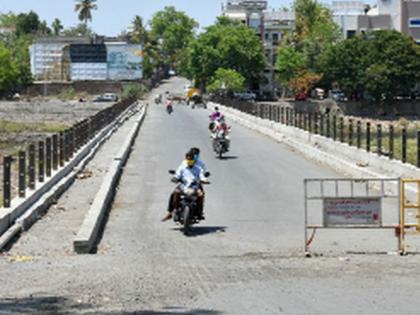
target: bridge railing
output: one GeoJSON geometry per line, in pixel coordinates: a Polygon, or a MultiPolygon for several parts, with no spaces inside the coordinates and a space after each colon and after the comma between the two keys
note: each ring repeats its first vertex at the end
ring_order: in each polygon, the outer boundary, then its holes
{"type": "Polygon", "coordinates": [[[16,155],[3,156],[2,201],[0,197],[0,206],[6,208],[10,208],[12,199],[17,196],[21,198],[25,198],[28,190],[36,190],[37,184],[41,184],[51,177],[54,172],[59,170],[65,166],[66,162],[70,161],[77,151],[87,143],[101,130],[110,123],[131,105],[136,101],[132,98],[128,98],[98,112],[94,115],[79,122],[61,132],[53,134],[40,141],[28,143],[25,150],[20,150],[16,155]]]}
{"type": "Polygon", "coordinates": [[[379,156],[384,156],[390,159],[394,159],[420,167],[420,130],[417,124],[411,126],[407,121],[397,122],[379,122],[368,119],[363,119],[330,112],[325,113],[319,112],[313,112],[297,110],[291,107],[277,104],[268,104],[252,102],[246,102],[234,99],[224,98],[214,98],[213,101],[249,114],[265,119],[304,130],[311,133],[326,137],[338,142],[346,143],[351,146],[377,154],[379,156]]]}

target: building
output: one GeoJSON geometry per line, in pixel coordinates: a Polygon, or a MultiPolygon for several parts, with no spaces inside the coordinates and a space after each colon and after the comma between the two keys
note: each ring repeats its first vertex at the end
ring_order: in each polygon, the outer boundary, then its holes
{"type": "Polygon", "coordinates": [[[275,71],[274,66],[276,61],[277,51],[285,33],[293,31],[295,27],[295,21],[294,12],[286,10],[278,10],[268,9],[268,1],[231,0],[222,6],[222,15],[234,20],[240,21],[242,23],[255,30],[256,34],[261,41],[261,46],[266,57],[267,63],[264,73],[264,77],[259,86],[259,93],[262,95],[272,96],[276,93],[277,85],[275,78],[275,71]]]}
{"type": "Polygon", "coordinates": [[[378,30],[391,29],[396,30],[413,38],[416,42],[420,44],[420,0],[378,0],[377,4],[371,8],[369,5],[361,1],[333,1],[331,9],[332,9],[334,21],[340,26],[344,38],[348,38],[355,35],[370,31],[378,30]]]}
{"type": "Polygon", "coordinates": [[[36,81],[54,81],[58,82],[75,81],[90,81],[113,80],[121,81],[140,80],[143,76],[142,65],[143,67],[142,46],[125,42],[119,42],[112,39],[108,42],[106,38],[97,36],[93,38],[83,37],[57,37],[39,38],[30,46],[31,66],[31,71],[36,81]]]}

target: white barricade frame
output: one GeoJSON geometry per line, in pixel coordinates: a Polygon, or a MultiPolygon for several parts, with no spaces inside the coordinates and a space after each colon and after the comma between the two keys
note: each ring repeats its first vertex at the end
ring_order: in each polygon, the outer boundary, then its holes
{"type": "MultiPolygon", "coordinates": [[[[310,256],[309,247],[312,242],[317,229],[397,229],[401,224],[401,193],[400,189],[401,183],[401,178],[313,178],[304,180],[305,212],[305,232],[304,230],[305,244],[304,248],[306,256],[310,256]],[[383,201],[385,198],[396,199],[398,206],[397,210],[398,216],[398,223],[389,225],[383,224],[382,215],[383,201]],[[308,219],[309,211],[312,211],[309,206],[310,201],[316,201],[322,204],[322,217],[321,224],[309,224],[308,219]],[[312,237],[308,237],[308,230],[313,229],[312,237]],[[317,188],[314,193],[312,185],[317,188]]],[[[401,236],[397,246],[401,249],[401,236]]]]}

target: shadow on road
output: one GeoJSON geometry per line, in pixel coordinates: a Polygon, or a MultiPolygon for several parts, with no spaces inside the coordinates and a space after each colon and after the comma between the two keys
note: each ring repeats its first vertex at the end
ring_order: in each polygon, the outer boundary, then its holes
{"type": "Polygon", "coordinates": [[[237,156],[232,156],[226,155],[227,156],[223,156],[219,159],[222,160],[232,160],[240,158],[237,156]]]}
{"type": "MultiPolygon", "coordinates": [[[[193,237],[205,235],[215,233],[223,233],[226,231],[227,227],[225,226],[193,226],[190,232],[189,233],[188,237],[193,237]]],[[[180,231],[184,228],[179,227],[175,227],[177,228],[173,228],[173,230],[180,231]]]]}
{"type": "Polygon", "coordinates": [[[200,236],[215,233],[223,233],[226,231],[227,227],[223,226],[194,226],[191,231],[189,236],[192,237],[196,236],[200,236]]]}
{"type": "Polygon", "coordinates": [[[78,314],[91,315],[96,314],[119,315],[127,315],[131,314],[147,315],[145,314],[154,315],[218,315],[223,314],[219,311],[200,309],[187,309],[179,307],[171,307],[165,308],[161,311],[144,310],[132,311],[128,312],[124,311],[113,311],[109,312],[101,310],[103,308],[89,304],[76,302],[76,301],[63,297],[49,296],[44,296],[42,297],[12,298],[0,299],[0,314],[33,314],[37,315],[70,314],[78,314]]]}
{"type": "Polygon", "coordinates": [[[85,309],[90,309],[93,307],[89,304],[83,304],[64,297],[48,296],[41,296],[43,297],[12,298],[0,299],[0,314],[47,314],[71,314],[76,313],[85,309]]]}
{"type": "Polygon", "coordinates": [[[176,308],[177,309],[171,308],[166,309],[168,310],[158,311],[153,311],[147,310],[128,312],[114,312],[108,313],[110,312],[102,313],[87,313],[87,315],[99,314],[116,315],[219,315],[223,313],[221,312],[212,310],[196,309],[190,309],[188,310],[176,308]]]}

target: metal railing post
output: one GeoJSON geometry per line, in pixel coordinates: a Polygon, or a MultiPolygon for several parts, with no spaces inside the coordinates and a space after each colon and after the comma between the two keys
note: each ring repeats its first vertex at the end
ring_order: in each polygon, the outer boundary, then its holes
{"type": "Polygon", "coordinates": [[[52,147],[51,138],[49,137],[47,138],[46,139],[46,175],[47,177],[51,177],[52,161],[52,147]]]}
{"type": "Polygon", "coordinates": [[[11,167],[13,159],[12,156],[5,156],[3,160],[3,206],[6,208],[10,208],[11,204],[11,167]]]}
{"type": "Polygon", "coordinates": [[[44,143],[43,141],[39,141],[38,146],[38,179],[40,183],[44,182],[45,168],[45,152],[44,143]]]}
{"type": "Polygon", "coordinates": [[[29,189],[34,190],[36,187],[36,149],[35,144],[30,144],[29,147],[29,189]]]}
{"type": "Polygon", "coordinates": [[[366,127],[366,151],[369,152],[370,152],[371,145],[370,128],[371,125],[370,122],[367,122],[366,127]]]}
{"type": "Polygon", "coordinates": [[[359,119],[357,122],[356,132],[357,144],[357,148],[360,149],[361,147],[361,130],[362,132],[361,126],[361,122],[359,119]]]}
{"type": "Polygon", "coordinates": [[[24,151],[19,151],[19,166],[18,164],[19,172],[18,186],[19,188],[19,197],[23,199],[26,195],[26,152],[24,151]]]}
{"type": "Polygon", "coordinates": [[[402,131],[402,162],[405,163],[406,163],[407,159],[407,132],[406,128],[403,128],[402,131]]]}
{"type": "Polygon", "coordinates": [[[383,125],[379,124],[377,126],[377,153],[379,156],[382,155],[382,126],[383,125]]]}
{"type": "Polygon", "coordinates": [[[394,153],[394,126],[391,124],[389,127],[389,159],[393,159],[394,153]]]}

